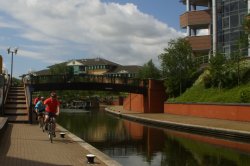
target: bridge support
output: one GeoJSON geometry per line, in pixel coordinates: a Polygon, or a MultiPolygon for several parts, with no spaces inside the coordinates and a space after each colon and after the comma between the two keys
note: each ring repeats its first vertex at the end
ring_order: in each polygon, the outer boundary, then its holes
{"type": "Polygon", "coordinates": [[[163,81],[155,80],[149,80],[149,83],[147,93],[146,95],[136,94],[130,94],[125,100],[123,106],[124,109],[137,112],[150,113],[164,113],[164,103],[166,99],[166,95],[165,90],[163,83],[163,81]]]}

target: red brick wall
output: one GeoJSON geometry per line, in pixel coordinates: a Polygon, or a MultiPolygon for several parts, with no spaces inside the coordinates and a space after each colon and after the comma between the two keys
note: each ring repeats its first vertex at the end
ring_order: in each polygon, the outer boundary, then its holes
{"type": "Polygon", "coordinates": [[[149,81],[148,98],[148,108],[147,112],[154,113],[163,113],[164,111],[164,102],[166,99],[166,95],[164,85],[163,86],[163,81],[159,81],[151,80],[149,81]]]}
{"type": "Polygon", "coordinates": [[[144,112],[144,100],[143,95],[139,94],[131,94],[126,98],[124,99],[123,106],[124,109],[127,110],[138,112],[144,112]]]}
{"type": "Polygon", "coordinates": [[[223,104],[219,105],[215,104],[181,104],[165,103],[164,106],[164,113],[174,114],[179,115],[185,115],[192,116],[209,118],[222,119],[228,120],[245,121],[250,121],[250,105],[237,105],[227,104],[229,105],[223,104]]]}
{"type": "Polygon", "coordinates": [[[112,101],[112,105],[119,105],[119,106],[123,105],[123,99],[124,101],[123,97],[119,96],[116,100],[112,101]]]}
{"type": "Polygon", "coordinates": [[[152,113],[163,113],[164,111],[164,102],[166,99],[165,89],[162,81],[150,80],[149,81],[148,94],[143,96],[144,95],[138,94],[131,94],[124,100],[123,107],[125,110],[129,110],[137,112],[152,113]]]}

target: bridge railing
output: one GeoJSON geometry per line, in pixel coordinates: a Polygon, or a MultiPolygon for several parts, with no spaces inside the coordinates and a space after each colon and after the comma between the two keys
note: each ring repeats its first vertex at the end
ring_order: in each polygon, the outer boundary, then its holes
{"type": "Polygon", "coordinates": [[[87,83],[93,82],[97,83],[116,84],[121,84],[133,86],[144,87],[148,87],[148,80],[144,80],[140,79],[123,77],[114,77],[99,75],[75,75],[71,76],[67,75],[38,75],[40,76],[29,75],[23,79],[24,83],[29,84],[34,84],[53,83],[74,83],[89,82],[87,83]]]}
{"type": "Polygon", "coordinates": [[[0,77],[0,115],[3,115],[4,113],[4,105],[6,101],[7,97],[7,95],[10,85],[10,76],[5,74],[1,74],[0,77]]]}

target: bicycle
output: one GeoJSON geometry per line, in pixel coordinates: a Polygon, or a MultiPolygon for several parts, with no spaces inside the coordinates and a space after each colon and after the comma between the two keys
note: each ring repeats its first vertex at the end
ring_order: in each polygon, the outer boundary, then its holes
{"type": "Polygon", "coordinates": [[[49,120],[47,125],[48,131],[47,129],[49,137],[49,138],[52,144],[53,142],[53,137],[55,137],[55,116],[49,116],[49,120]]]}
{"type": "Polygon", "coordinates": [[[40,113],[38,113],[38,119],[39,127],[42,128],[43,133],[44,131],[44,113],[42,112],[40,113]]]}

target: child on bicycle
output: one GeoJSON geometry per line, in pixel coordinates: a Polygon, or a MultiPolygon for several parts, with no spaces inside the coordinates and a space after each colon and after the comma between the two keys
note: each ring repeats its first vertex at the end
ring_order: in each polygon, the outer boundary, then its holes
{"type": "MultiPolygon", "coordinates": [[[[43,104],[44,98],[45,97],[40,97],[38,101],[35,106],[35,111],[37,115],[38,119],[39,122],[44,119],[45,105],[43,104]]],[[[40,127],[42,127],[41,125],[40,127]]]]}
{"type": "Polygon", "coordinates": [[[60,110],[59,106],[60,104],[58,100],[57,101],[57,96],[55,92],[53,90],[50,94],[50,97],[45,100],[44,103],[46,105],[45,112],[45,130],[47,130],[47,124],[50,116],[51,117],[55,117],[59,115],[60,110]]]}

